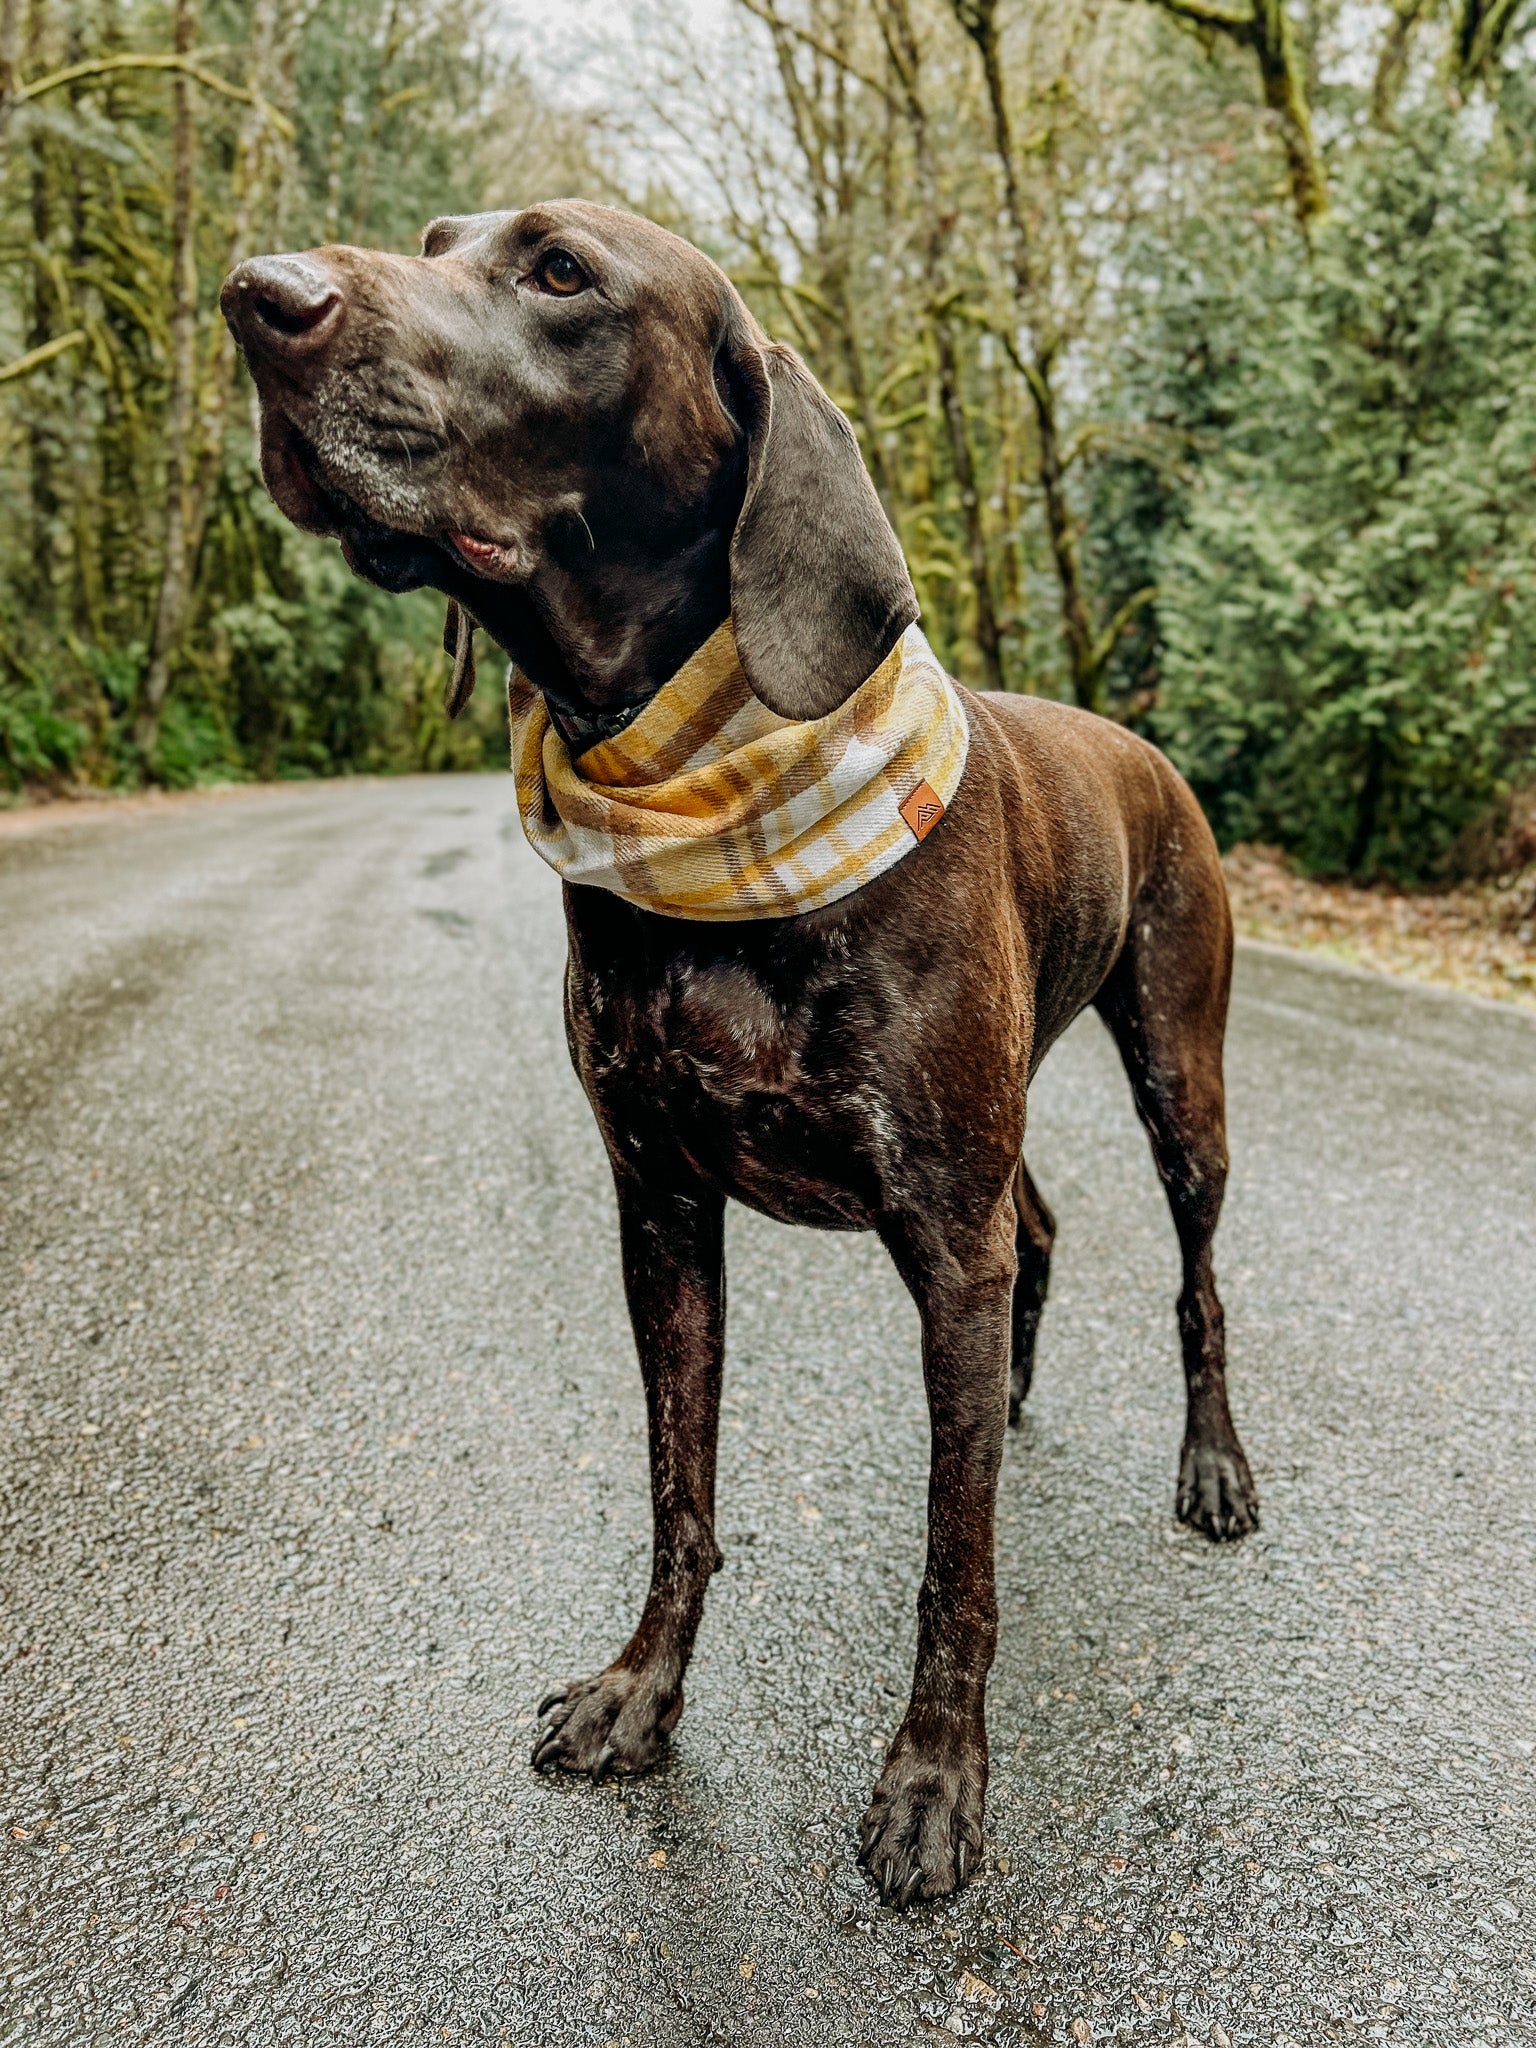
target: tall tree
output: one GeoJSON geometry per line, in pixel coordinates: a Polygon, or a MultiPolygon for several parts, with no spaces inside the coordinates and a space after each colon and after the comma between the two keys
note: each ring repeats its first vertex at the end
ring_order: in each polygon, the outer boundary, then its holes
{"type": "MultiPolygon", "coordinates": [[[[1251,52],[1256,60],[1264,103],[1275,117],[1286,159],[1292,202],[1303,233],[1309,233],[1326,206],[1326,182],[1315,145],[1305,82],[1284,0],[1246,0],[1246,4],[1231,8],[1215,0],[1152,0],[1166,12],[1209,37],[1225,37],[1251,52]]],[[[1479,0],[1468,0],[1469,8],[1477,5],[1479,0]]]]}
{"type": "Polygon", "coordinates": [[[977,641],[987,688],[1003,688],[1000,638],[976,465],[962,403],[959,360],[951,304],[953,297],[946,249],[955,224],[954,214],[944,207],[921,78],[921,52],[907,0],[875,0],[880,28],[912,137],[921,221],[919,232],[931,330],[937,369],[938,398],[964,519],[975,608],[977,641]]]}
{"type": "Polygon", "coordinates": [[[21,0],[0,0],[0,167],[3,165],[18,78],[20,56],[22,11],[21,0]]]}
{"type": "MultiPolygon", "coordinates": [[[[161,570],[147,665],[135,723],[134,742],[146,762],[153,754],[170,677],[170,662],[185,616],[189,574],[187,537],[196,401],[196,353],[199,280],[196,257],[196,196],[197,140],[192,80],[184,71],[173,73],[171,305],[169,322],[171,377],[165,424],[166,467],[161,570]]],[[[174,0],[174,50],[178,56],[189,59],[197,40],[197,0],[174,0]]]]}
{"type": "Polygon", "coordinates": [[[1019,182],[1011,120],[1002,70],[996,0],[952,0],[955,17],[980,54],[992,143],[1001,178],[1013,284],[1027,333],[1019,363],[1033,406],[1039,445],[1039,479],[1054,566],[1059,586],[1062,627],[1075,700],[1087,710],[1104,710],[1104,672],[1117,635],[1130,610],[1115,618],[1106,634],[1095,634],[1083,581],[1074,516],[1068,496],[1054,380],[1059,341],[1037,270],[1019,182]]]}

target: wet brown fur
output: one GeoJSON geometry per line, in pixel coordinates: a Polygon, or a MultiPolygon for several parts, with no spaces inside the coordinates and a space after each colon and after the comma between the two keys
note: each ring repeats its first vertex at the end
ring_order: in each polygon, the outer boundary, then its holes
{"type": "MultiPolygon", "coordinates": [[[[1027,1086],[1050,1044],[1091,1003],[1114,1034],[1168,1195],[1184,1261],[1179,1317],[1189,1403],[1176,1512],[1216,1540],[1254,1527],[1257,1499],[1226,1402],[1222,1316],[1210,1256],[1227,1171],[1221,1058],[1233,944],[1225,890],[1210,831],[1184,782],[1156,750],[1112,723],[1040,698],[967,695],[970,759],[949,813],[902,863],[830,909],[781,920],[709,926],[655,915],[596,889],[566,888],[568,1044],[607,1145],[617,1191],[624,1275],[648,1405],[655,1536],[651,1587],[636,1632],[609,1667],[545,1700],[535,1763],[599,1776],[655,1763],[682,1710],[684,1677],[717,1551],[713,1491],[724,1328],[723,1211],[729,1197],[789,1222],[877,1231],[919,1307],[932,1431],[928,1540],[912,1696],[863,1822],[860,1852],[882,1897],[898,1905],[951,1892],[978,1863],[988,1762],[983,1695],[997,1637],[992,1515],[1006,1426],[1027,1394],[1055,1227],[1023,1163],[1027,1086]]],[[[262,391],[267,476],[289,516],[342,537],[355,567],[391,587],[432,582],[497,638],[541,686],[574,744],[630,714],[729,611],[757,694],[790,716],[821,715],[863,680],[915,610],[905,570],[845,425],[792,355],[767,343],[721,274],[688,246],[631,217],[570,203],[432,229],[425,259],[331,250],[245,266],[224,295],[262,391]],[[541,309],[537,267],[556,244],[582,264],[599,305],[541,309]],[[467,530],[516,552],[517,574],[492,587],[468,571],[451,538],[467,530]],[[391,415],[425,452],[407,487],[374,474],[391,415]]]]}

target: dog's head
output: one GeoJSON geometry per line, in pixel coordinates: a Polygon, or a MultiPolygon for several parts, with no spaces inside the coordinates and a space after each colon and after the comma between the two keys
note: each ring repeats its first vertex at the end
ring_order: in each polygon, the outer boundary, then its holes
{"type": "Polygon", "coordinates": [[[791,718],[823,716],[869,675],[918,610],[899,547],[870,484],[852,430],[793,352],[767,341],[722,271],[687,243],[646,221],[603,206],[566,201],[432,223],[418,258],[342,246],[248,260],[227,278],[221,302],[258,385],[264,479],[284,514],[304,529],[338,536],[351,567],[389,590],[434,586],[459,606],[454,697],[467,697],[471,618],[501,643],[578,733],[620,722],[730,613],[747,678],[766,705],[791,718]]]}

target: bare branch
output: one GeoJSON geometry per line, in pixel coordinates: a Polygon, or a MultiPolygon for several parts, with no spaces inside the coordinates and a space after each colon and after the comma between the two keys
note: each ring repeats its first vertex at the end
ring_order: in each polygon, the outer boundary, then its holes
{"type": "Polygon", "coordinates": [[[1195,26],[1234,35],[1246,40],[1257,32],[1254,12],[1241,13],[1213,4],[1213,0],[1153,0],[1164,10],[1195,26]]]}
{"type": "Polygon", "coordinates": [[[1157,585],[1147,585],[1136,591],[1121,604],[1094,643],[1091,659],[1096,673],[1101,675],[1108,663],[1118,639],[1137,614],[1158,595],[1157,585]]]}
{"type": "Polygon", "coordinates": [[[122,71],[177,72],[223,97],[249,105],[260,106],[265,118],[291,140],[296,134],[292,124],[275,109],[261,103],[251,91],[235,85],[199,65],[194,57],[170,53],[127,53],[75,63],[17,88],[10,98],[10,106],[22,105],[54,90],[85,79],[122,71]]]}
{"type": "Polygon", "coordinates": [[[0,368],[0,383],[21,378],[87,339],[85,329],[76,329],[29,351],[25,354],[0,368]]]}
{"type": "Polygon", "coordinates": [[[854,64],[846,54],[805,28],[778,15],[767,0],[738,0],[741,6],[777,33],[789,36],[814,51],[889,103],[896,104],[895,97],[883,82],[854,64]]]}

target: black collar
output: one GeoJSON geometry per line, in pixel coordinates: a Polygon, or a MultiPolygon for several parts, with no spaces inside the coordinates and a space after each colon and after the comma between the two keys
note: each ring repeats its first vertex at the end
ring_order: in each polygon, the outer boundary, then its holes
{"type": "Polygon", "coordinates": [[[611,739],[633,722],[649,701],[650,697],[605,713],[578,713],[556,704],[550,697],[545,698],[551,719],[574,758],[605,740],[611,739]]]}

